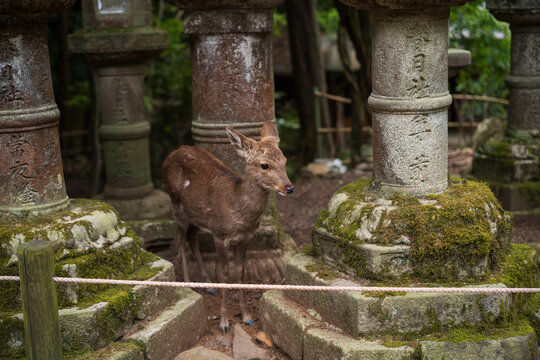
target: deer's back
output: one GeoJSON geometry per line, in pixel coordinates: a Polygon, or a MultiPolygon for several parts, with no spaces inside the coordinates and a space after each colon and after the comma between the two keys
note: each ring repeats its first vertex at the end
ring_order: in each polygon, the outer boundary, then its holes
{"type": "Polygon", "coordinates": [[[163,179],[165,188],[170,195],[173,202],[173,208],[181,205],[183,210],[197,225],[205,227],[201,222],[228,215],[227,204],[238,186],[242,183],[242,178],[231,170],[211,153],[200,147],[182,146],[167,157],[163,164],[163,179]]]}

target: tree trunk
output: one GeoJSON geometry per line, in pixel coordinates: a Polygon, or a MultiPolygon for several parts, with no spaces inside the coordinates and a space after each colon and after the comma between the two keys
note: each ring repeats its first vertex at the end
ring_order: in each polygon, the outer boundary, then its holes
{"type": "Polygon", "coordinates": [[[360,11],[342,4],[339,0],[333,0],[340,16],[340,26],[338,32],[338,48],[344,69],[346,78],[351,88],[352,108],[351,156],[351,162],[353,165],[361,161],[362,128],[364,124],[368,125],[371,124],[371,118],[368,109],[367,100],[370,94],[371,88],[371,36],[368,12],[360,11]],[[348,44],[349,40],[353,43],[358,61],[360,64],[360,71],[356,73],[352,71],[351,61],[350,63],[348,44]]]}
{"type": "MultiPolygon", "coordinates": [[[[303,162],[311,161],[316,156],[316,142],[317,130],[315,124],[315,106],[319,103],[321,125],[325,127],[331,126],[327,99],[317,98],[314,94],[314,88],[318,88],[322,93],[327,91],[325,71],[320,52],[319,41],[319,33],[316,15],[315,0],[286,0],[286,6],[290,48],[295,89],[295,94],[303,137],[302,150],[301,154],[303,162]]],[[[335,156],[334,142],[332,134],[328,133],[324,138],[322,150],[329,156],[335,156]]]]}

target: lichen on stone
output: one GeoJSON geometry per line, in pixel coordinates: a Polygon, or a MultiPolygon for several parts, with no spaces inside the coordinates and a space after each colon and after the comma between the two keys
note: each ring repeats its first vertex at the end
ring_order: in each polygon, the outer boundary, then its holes
{"type": "Polygon", "coordinates": [[[387,195],[380,194],[370,180],[362,180],[346,185],[336,193],[318,219],[316,227],[339,239],[338,245],[342,250],[347,266],[354,268],[359,276],[367,276],[364,256],[359,245],[370,243],[386,246],[410,243],[410,262],[415,277],[434,280],[449,280],[486,277],[499,262],[502,254],[508,249],[512,229],[509,215],[505,213],[494,196],[485,184],[456,178],[451,178],[449,187],[445,192],[417,197],[402,193],[387,195]]]}

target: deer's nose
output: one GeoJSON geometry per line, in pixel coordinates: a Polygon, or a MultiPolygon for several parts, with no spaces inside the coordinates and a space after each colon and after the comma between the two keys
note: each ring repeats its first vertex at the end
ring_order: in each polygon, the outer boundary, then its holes
{"type": "Polygon", "coordinates": [[[294,186],[292,185],[289,186],[288,184],[287,186],[285,186],[286,193],[288,194],[292,194],[294,191],[294,186]]]}

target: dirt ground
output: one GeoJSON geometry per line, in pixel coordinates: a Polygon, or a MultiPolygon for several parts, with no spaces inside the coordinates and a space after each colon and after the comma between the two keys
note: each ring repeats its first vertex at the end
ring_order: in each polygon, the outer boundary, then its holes
{"type": "MultiPolygon", "coordinates": [[[[294,196],[277,198],[277,206],[281,216],[281,224],[284,230],[292,236],[298,247],[302,248],[311,243],[311,230],[320,212],[326,205],[331,197],[338,189],[346,184],[359,179],[371,177],[371,166],[367,164],[363,164],[343,175],[331,175],[323,177],[303,177],[296,181],[294,196]]],[[[219,319],[220,296],[212,296],[201,290],[208,313],[208,320],[210,331],[197,344],[222,352],[232,356],[232,336],[219,334],[219,319]]],[[[521,243],[540,240],[540,225],[534,220],[515,219],[514,224],[513,241],[521,243]]],[[[472,151],[466,149],[449,152],[449,170],[452,175],[461,176],[471,163],[472,159],[472,151]]],[[[256,325],[252,327],[241,324],[243,328],[255,339],[257,332],[261,331],[258,319],[258,303],[262,295],[262,291],[246,292],[253,317],[256,325]]],[[[232,329],[236,323],[241,323],[237,292],[232,292],[228,301],[229,317],[232,329]]],[[[289,360],[288,356],[275,347],[269,348],[264,345],[259,346],[269,350],[269,359],[278,360],[289,360]]]]}

